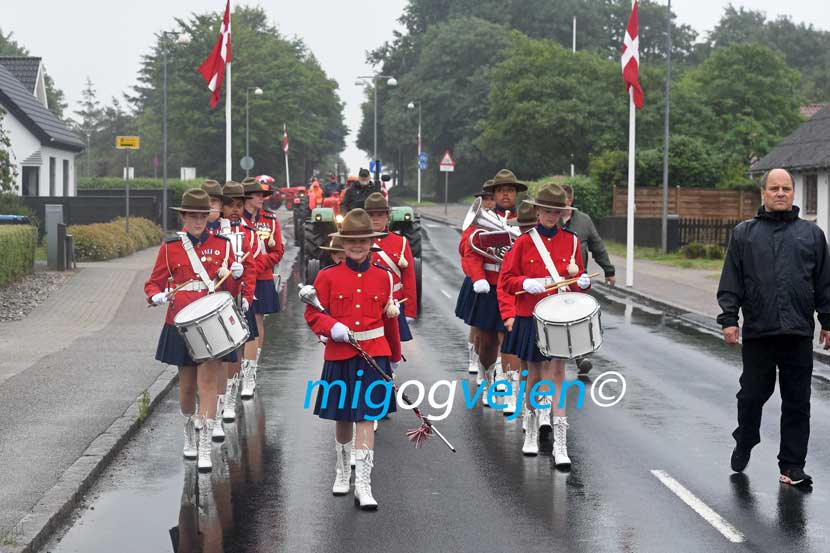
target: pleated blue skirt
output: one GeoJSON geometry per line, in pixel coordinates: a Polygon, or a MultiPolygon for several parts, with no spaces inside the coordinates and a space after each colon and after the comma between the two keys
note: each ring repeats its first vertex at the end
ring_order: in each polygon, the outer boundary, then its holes
{"type": "MultiPolygon", "coordinates": [[[[158,343],[155,359],[166,364],[178,366],[193,366],[197,364],[191,357],[186,344],[183,338],[174,325],[170,324],[164,324],[158,343]]],[[[237,351],[235,350],[222,358],[222,361],[229,362],[234,362],[238,360],[237,351]]]]}
{"type": "Polygon", "coordinates": [[[466,276],[459,291],[455,311],[455,315],[466,322],[468,313],[471,307],[474,294],[471,278],[466,276]]]}
{"type": "Polygon", "coordinates": [[[411,341],[413,339],[410,328],[403,310],[402,306],[398,319],[400,338],[401,342],[411,341]]]}
{"type": "Polygon", "coordinates": [[[268,314],[280,312],[280,304],[275,285],[272,279],[266,280],[256,280],[255,299],[253,303],[253,311],[258,314],[268,314]]]}
{"type": "Polygon", "coordinates": [[[490,285],[490,292],[483,294],[478,294],[473,292],[469,310],[465,319],[465,323],[469,325],[486,331],[501,332],[505,331],[499,308],[496,289],[496,285],[490,285]]]}
{"type": "Polygon", "coordinates": [[[537,344],[537,333],[535,321],[534,317],[515,317],[512,331],[505,335],[502,345],[501,352],[511,354],[518,356],[521,360],[533,362],[540,362],[552,359],[543,355],[539,350],[537,344]]]}
{"type": "MultiPolygon", "coordinates": [[[[366,417],[382,417],[387,413],[396,412],[395,396],[390,384],[376,384],[366,396],[373,382],[383,382],[383,378],[372,369],[359,355],[348,360],[336,361],[325,361],[320,379],[329,386],[316,385],[317,394],[314,411],[321,419],[356,422],[366,420],[366,417]],[[329,390],[326,398],[325,389],[329,390]]],[[[392,372],[388,357],[376,357],[375,360],[385,373],[391,376],[392,372]]],[[[306,393],[310,393],[312,380],[306,393]]]]}

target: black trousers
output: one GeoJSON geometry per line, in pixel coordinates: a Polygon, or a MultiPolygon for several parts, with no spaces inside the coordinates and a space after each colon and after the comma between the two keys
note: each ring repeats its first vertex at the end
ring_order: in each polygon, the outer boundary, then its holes
{"type": "Polygon", "coordinates": [[[750,449],[760,442],[760,426],[763,406],[775,390],[776,367],[780,376],[779,386],[782,402],[780,426],[780,448],[778,457],[780,470],[797,467],[804,468],[807,453],[810,429],[810,402],[813,361],[812,338],[792,335],[780,335],[744,340],[742,349],[743,369],[740,379],[740,389],[737,395],[738,426],[733,435],[738,446],[745,449],[750,449]]]}

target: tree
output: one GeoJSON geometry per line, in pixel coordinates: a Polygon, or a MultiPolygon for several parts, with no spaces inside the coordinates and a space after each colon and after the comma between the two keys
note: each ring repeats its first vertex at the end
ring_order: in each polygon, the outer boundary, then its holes
{"type": "MultiPolygon", "coordinates": [[[[44,82],[49,109],[61,119],[67,106],[63,92],[55,84],[44,68],[44,82]]],[[[0,28],[0,55],[5,56],[30,56],[29,51],[15,40],[12,32],[4,34],[0,28]]]]}
{"type": "MultiPolygon", "coordinates": [[[[241,179],[238,161],[245,153],[245,94],[247,86],[260,86],[265,93],[260,96],[250,94],[250,116],[251,155],[256,161],[255,174],[284,175],[284,164],[280,147],[283,123],[287,125],[291,143],[290,172],[298,182],[312,170],[326,155],[339,153],[344,147],[347,130],[343,121],[343,105],[337,94],[337,83],[326,75],[315,58],[301,41],[285,39],[269,21],[263,9],[237,6],[232,14],[233,42],[233,119],[232,134],[234,174],[241,179]]],[[[225,180],[225,119],[224,100],[216,110],[209,109],[209,93],[196,69],[215,43],[221,16],[214,13],[193,14],[188,20],[178,20],[178,31],[189,33],[193,38],[189,45],[176,44],[168,38],[159,37],[151,52],[144,57],[138,83],[130,100],[142,140],[142,149],[136,155],[137,173],[152,174],[152,158],[157,155],[161,158],[162,126],[162,63],[164,50],[168,52],[168,166],[175,175],[181,166],[196,166],[199,174],[225,180]]]]}
{"type": "MultiPolygon", "coordinates": [[[[2,124],[6,112],[0,106],[0,193],[13,191],[16,185],[17,173],[15,165],[13,165],[11,157],[11,142],[2,124]]],[[[2,34],[0,34],[0,39],[2,39],[2,34]]]]}

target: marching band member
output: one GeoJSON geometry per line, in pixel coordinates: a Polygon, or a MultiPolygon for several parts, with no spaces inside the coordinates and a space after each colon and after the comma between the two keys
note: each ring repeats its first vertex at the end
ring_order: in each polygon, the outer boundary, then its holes
{"type": "MultiPolygon", "coordinates": [[[[356,474],[354,496],[361,509],[377,509],[371,490],[371,472],[374,461],[374,438],[373,423],[365,417],[379,417],[386,407],[374,408],[368,404],[384,405],[384,395],[391,401],[383,386],[374,386],[368,399],[366,392],[373,383],[382,380],[349,343],[350,333],[387,374],[391,375],[391,362],[400,361],[400,343],[397,324],[398,310],[394,300],[392,272],[370,262],[371,241],[383,234],[374,231],[370,217],[363,209],[354,209],[345,216],[340,231],[331,235],[341,239],[347,257],[345,262],[327,267],[319,272],[314,283],[319,301],[329,313],[325,314],[310,306],[306,307],[305,318],[314,333],[327,337],[321,380],[332,386],[324,405],[322,392],[318,391],[314,412],[321,418],[336,421],[336,476],[332,491],[335,496],[349,494],[351,467],[349,463],[353,423],[357,422],[356,474]],[[345,395],[342,409],[340,403],[341,395],[345,395]],[[345,386],[330,384],[343,382],[345,386]]],[[[393,397],[387,412],[397,410],[393,397]]]]}
{"type": "MultiPolygon", "coordinates": [[[[155,358],[164,363],[178,366],[180,382],[180,403],[182,414],[186,417],[184,456],[190,459],[198,457],[198,469],[211,471],[211,437],[217,407],[217,373],[221,368],[221,360],[211,360],[196,364],[190,356],[183,338],[174,325],[174,318],[181,309],[213,291],[215,278],[225,276],[229,270],[233,278],[240,278],[245,270],[241,264],[231,261],[232,251],[230,242],[225,238],[207,233],[205,229],[210,209],[210,197],[202,189],[190,189],[183,194],[180,208],[173,208],[181,213],[183,228],[175,237],[167,239],[160,249],[152,272],[144,287],[149,303],[155,305],[169,304],[163,329],[161,333],[155,358]],[[168,281],[174,286],[183,285],[172,299],[169,294],[168,281]],[[202,421],[197,441],[194,416],[202,421]],[[200,398],[198,414],[196,410],[196,388],[200,398]]],[[[225,361],[235,361],[235,352],[226,356],[225,361]]]]}
{"type": "MultiPolygon", "coordinates": [[[[473,296],[472,284],[464,254],[469,245],[469,238],[471,233],[479,227],[471,225],[462,232],[461,239],[459,243],[459,255],[461,259],[462,271],[465,277],[458,295],[455,311],[456,317],[466,321],[466,314],[473,296]]],[[[480,384],[478,350],[475,327],[470,326],[468,341],[468,373],[477,375],[477,380],[480,384]]],[[[481,197],[481,208],[492,210],[495,206],[492,191],[483,189],[473,197],[481,197]]],[[[493,181],[487,180],[485,185],[493,181]]]]}
{"type": "MultiPolygon", "coordinates": [[[[247,343],[256,344],[258,333],[255,313],[252,308],[256,286],[256,280],[262,256],[260,250],[260,240],[255,228],[244,223],[242,218],[245,198],[244,187],[239,183],[229,181],[222,187],[223,201],[223,217],[220,221],[222,234],[230,239],[237,259],[244,258],[242,262],[245,269],[242,278],[240,306],[245,314],[250,333],[247,343]]],[[[241,386],[241,363],[246,359],[249,363],[256,360],[255,351],[251,348],[251,356],[247,358],[244,345],[239,352],[240,358],[236,362],[227,364],[224,409],[221,416],[225,422],[232,422],[236,417],[236,402],[241,386]]],[[[236,290],[234,295],[240,297],[240,291],[236,290]]]]}
{"type": "Polygon", "coordinates": [[[542,408],[550,406],[553,410],[554,464],[563,468],[570,466],[566,442],[568,426],[565,407],[559,405],[565,374],[564,360],[552,360],[541,353],[537,345],[537,332],[533,312],[538,301],[555,292],[546,290],[546,286],[565,278],[581,275],[576,283],[570,286],[570,291],[583,291],[589,289],[592,281],[585,273],[578,239],[575,234],[561,227],[561,216],[563,211],[571,209],[567,204],[565,191],[557,184],[548,184],[539,191],[535,199],[524,201],[535,206],[539,222],[534,228],[516,240],[505,262],[499,284],[508,294],[525,293],[516,296],[515,305],[516,314],[505,349],[527,363],[526,433],[522,450],[525,455],[537,455],[539,451],[537,416],[534,394],[530,392],[539,380],[552,381],[556,387],[552,400],[542,408]]]}
{"type": "MultiPolygon", "coordinates": [[[[509,342],[516,314],[515,303],[515,295],[506,292],[502,287],[497,287],[497,294],[499,309],[506,331],[502,344],[501,353],[505,360],[504,364],[507,368],[504,376],[511,381],[511,387],[512,395],[507,398],[507,407],[502,411],[505,416],[513,415],[518,407],[519,383],[523,378],[520,373],[527,368],[527,364],[521,360],[515,355],[507,351],[505,347],[509,342]]],[[[507,221],[510,226],[518,226],[522,234],[526,233],[536,225],[537,219],[535,207],[528,203],[523,202],[518,209],[518,218],[507,221]]],[[[512,252],[512,248],[504,256],[503,267],[512,252]]]]}
{"type": "Polygon", "coordinates": [[[375,239],[376,250],[372,257],[372,261],[390,270],[393,274],[395,297],[395,301],[407,300],[400,306],[399,327],[400,338],[402,342],[413,340],[408,323],[414,322],[418,312],[417,293],[414,266],[414,259],[407,238],[389,231],[389,205],[381,193],[374,192],[365,201],[364,208],[371,218],[374,232],[385,233],[383,237],[375,239]]]}
{"type": "Polygon", "coordinates": [[[256,385],[256,376],[260,354],[264,340],[264,315],[279,312],[279,300],[273,278],[274,267],[279,263],[284,254],[281,231],[276,215],[262,208],[265,198],[273,194],[273,190],[264,190],[262,185],[252,178],[247,178],[242,182],[246,196],[243,217],[245,223],[256,229],[261,241],[262,257],[256,283],[255,299],[253,307],[257,322],[258,336],[257,341],[246,344],[246,357],[242,365],[243,384],[241,394],[243,399],[252,398],[256,385]]]}
{"type": "Polygon", "coordinates": [[[326,251],[332,262],[331,265],[335,265],[343,262],[346,258],[346,254],[342,244],[342,240],[338,237],[332,238],[327,246],[320,246],[320,249],[326,251]]]}
{"type": "MultiPolygon", "coordinates": [[[[496,290],[501,268],[501,264],[484,257],[469,246],[464,253],[474,292],[465,321],[476,328],[480,370],[483,376],[484,386],[482,393],[482,403],[487,406],[488,386],[495,381],[503,380],[499,355],[503,333],[505,329],[499,310],[496,290]]],[[[497,173],[492,182],[485,183],[484,190],[492,190],[496,203],[496,211],[500,216],[515,217],[515,200],[518,192],[527,190],[527,186],[519,182],[511,171],[504,169],[497,173]]]]}

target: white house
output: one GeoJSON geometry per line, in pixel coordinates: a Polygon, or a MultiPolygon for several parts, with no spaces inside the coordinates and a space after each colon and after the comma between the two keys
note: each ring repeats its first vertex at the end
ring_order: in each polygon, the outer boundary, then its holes
{"type": "Polygon", "coordinates": [[[48,109],[41,58],[23,57],[0,57],[0,104],[5,112],[1,122],[11,142],[11,159],[17,170],[17,194],[27,196],[74,196],[76,192],[75,179],[75,158],[85,147],[84,142],[75,134],[53,113],[48,109]]]}
{"type": "Polygon", "coordinates": [[[800,209],[800,216],[805,219],[815,221],[827,236],[830,228],[830,106],[824,106],[765,156],[750,166],[750,172],[756,176],[774,168],[784,168],[793,175],[795,182],[795,203],[800,209]]]}

